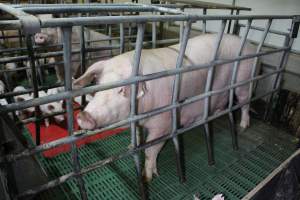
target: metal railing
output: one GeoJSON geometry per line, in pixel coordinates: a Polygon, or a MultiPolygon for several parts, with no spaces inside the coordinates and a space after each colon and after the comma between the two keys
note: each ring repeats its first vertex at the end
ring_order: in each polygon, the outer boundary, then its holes
{"type": "MultiPolygon", "coordinates": [[[[41,144],[17,154],[9,154],[0,158],[0,162],[13,162],[24,157],[36,154],[63,144],[71,144],[72,150],[73,171],[34,188],[16,195],[15,199],[41,192],[62,184],[71,179],[76,179],[80,190],[81,199],[88,199],[82,175],[125,157],[133,156],[138,178],[139,188],[142,199],[147,199],[145,185],[142,175],[139,152],[167,140],[173,140],[177,156],[176,160],[180,181],[184,181],[184,176],[180,154],[181,150],[177,136],[197,126],[204,125],[206,138],[209,164],[213,164],[214,160],[212,138],[210,122],[223,115],[228,115],[230,120],[233,148],[238,149],[238,143],[233,112],[241,107],[267,95],[273,96],[280,88],[281,79],[285,64],[294,39],[297,35],[299,24],[299,16],[277,16],[273,15],[257,16],[250,15],[244,16],[207,16],[187,14],[174,9],[150,5],[133,5],[129,4],[121,5],[97,5],[94,9],[103,11],[134,12],[149,12],[164,13],[168,15],[156,15],[152,14],[128,16],[102,16],[41,19],[37,26],[36,19],[29,13],[55,13],[66,9],[60,5],[54,5],[43,7],[45,5],[15,6],[6,6],[0,3],[0,10],[9,11],[17,16],[24,12],[31,17],[25,19],[0,21],[0,26],[3,30],[8,29],[21,29],[26,27],[25,37],[32,71],[36,71],[34,49],[32,43],[32,35],[41,28],[58,27],[62,28],[63,36],[63,55],[65,75],[65,91],[58,94],[42,97],[38,97],[39,88],[36,79],[32,81],[33,85],[34,99],[22,102],[8,104],[0,107],[0,112],[10,112],[35,106],[36,111],[35,116],[37,125],[39,128],[39,122],[42,117],[39,112],[39,105],[66,99],[66,104],[69,136],[45,144],[41,144]],[[89,86],[81,89],[72,89],[71,65],[72,43],[72,27],[106,24],[119,24],[123,23],[137,23],[137,31],[131,76],[126,79],[107,84],[89,86]],[[98,92],[126,85],[131,85],[130,108],[130,114],[128,118],[92,131],[85,130],[73,131],[73,107],[72,98],[90,93],[98,92]],[[147,23],[168,22],[176,22],[185,22],[180,38],[180,47],[176,65],[173,69],[145,75],[139,74],[140,59],[143,46],[145,26],[147,23]],[[80,167],[78,152],[75,142],[79,140],[103,131],[130,124],[131,136],[131,143],[133,148],[94,163],[84,168],[80,167]],[[211,20],[222,21],[218,32],[212,61],[206,64],[182,66],[192,23],[211,20]],[[136,101],[138,83],[168,76],[175,76],[171,104],[143,113],[138,113],[136,108],[137,100],[136,101]],[[170,134],[155,139],[138,145],[136,139],[136,132],[137,122],[168,111],[172,113],[172,130],[170,134]],[[218,50],[223,37],[226,24],[231,20],[246,20],[246,30],[241,39],[241,45],[235,58],[229,59],[218,59],[218,50]],[[181,74],[194,71],[207,68],[208,74],[204,93],[179,101],[179,89],[181,74]],[[285,43],[283,47],[270,51],[260,52],[274,19],[291,19],[291,28],[289,33],[285,35],[285,43]],[[184,128],[179,127],[177,112],[179,108],[204,99],[204,118],[184,128]],[[255,54],[242,55],[242,51],[247,39],[248,32],[252,28],[251,24],[253,20],[264,20],[268,22],[263,30],[263,34],[255,54]],[[255,75],[255,68],[259,57],[273,53],[284,52],[279,66],[272,72],[261,75],[255,75]],[[215,66],[229,63],[233,63],[233,70],[230,84],[221,89],[213,90],[212,85],[214,70],[215,66]],[[229,92],[228,108],[212,115],[209,109],[211,97],[225,92],[229,92]],[[250,79],[239,82],[236,81],[237,71],[240,62],[250,58],[254,58],[253,70],[250,79]],[[273,75],[277,76],[271,90],[259,96],[252,96],[254,82],[267,78],[273,75]],[[233,104],[233,98],[235,89],[246,84],[250,84],[249,93],[250,97],[245,103],[233,104]]],[[[68,5],[68,9],[74,12],[87,12],[91,5],[68,5]]],[[[120,31],[120,41],[124,42],[124,31],[120,31]]],[[[81,35],[81,48],[84,49],[84,34],[81,35]]],[[[124,51],[124,45],[120,44],[120,54],[124,51]]],[[[80,51],[82,62],[84,57],[85,51],[80,51]]],[[[152,42],[157,43],[156,38],[153,33],[152,42]]],[[[21,93],[10,93],[11,97],[21,93]]],[[[38,127],[36,135],[40,132],[38,127]]]]}

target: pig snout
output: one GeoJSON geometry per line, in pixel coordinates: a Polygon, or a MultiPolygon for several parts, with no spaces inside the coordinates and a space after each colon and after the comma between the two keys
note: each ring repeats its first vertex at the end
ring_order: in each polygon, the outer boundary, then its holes
{"type": "Polygon", "coordinates": [[[63,121],[64,121],[64,116],[62,115],[56,115],[58,116],[54,116],[54,119],[57,120],[55,121],[59,123],[63,121]]]}
{"type": "Polygon", "coordinates": [[[96,123],[95,121],[89,113],[85,111],[81,111],[83,112],[78,113],[77,118],[77,122],[79,126],[83,129],[86,129],[91,130],[96,128],[96,123]]]}
{"type": "Polygon", "coordinates": [[[46,35],[41,33],[37,33],[34,38],[35,43],[39,45],[45,44],[47,39],[47,36],[46,35]]]}

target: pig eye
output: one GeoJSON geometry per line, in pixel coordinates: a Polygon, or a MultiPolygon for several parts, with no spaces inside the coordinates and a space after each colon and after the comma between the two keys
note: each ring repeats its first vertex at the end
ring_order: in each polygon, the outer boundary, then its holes
{"type": "Polygon", "coordinates": [[[54,110],[55,109],[53,105],[48,105],[48,109],[50,110],[54,110]]]}

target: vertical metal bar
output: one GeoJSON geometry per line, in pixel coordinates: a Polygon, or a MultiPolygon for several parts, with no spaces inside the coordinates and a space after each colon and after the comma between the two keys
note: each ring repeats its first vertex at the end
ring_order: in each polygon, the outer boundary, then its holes
{"type": "Polygon", "coordinates": [[[157,33],[156,22],[152,22],[152,48],[156,48],[157,33]]]}
{"type": "MultiPolygon", "coordinates": [[[[139,67],[142,50],[143,44],[143,40],[145,28],[145,24],[137,24],[138,29],[136,43],[134,56],[134,60],[131,77],[134,77],[138,75],[139,71],[139,67]]],[[[138,178],[139,187],[141,198],[142,199],[146,199],[145,185],[144,184],[142,174],[140,161],[140,157],[139,153],[137,153],[133,155],[136,169],[138,178]]],[[[131,84],[131,97],[130,118],[134,117],[137,113],[137,99],[136,99],[138,87],[138,83],[137,82],[133,84],[131,84]]],[[[136,122],[132,122],[130,125],[131,129],[131,144],[135,149],[137,146],[137,136],[136,132],[137,126],[136,122]]]]}
{"type": "MultiPolygon", "coordinates": [[[[233,34],[235,35],[239,35],[240,28],[238,22],[239,24],[238,20],[235,20],[233,30],[233,34]]],[[[238,10],[236,10],[236,15],[238,16],[240,11],[238,10]]]]}
{"type": "MultiPolygon", "coordinates": [[[[204,30],[202,30],[204,34],[207,32],[206,27],[206,20],[203,20],[203,28],[202,29],[204,30]]],[[[203,15],[207,15],[207,10],[205,7],[203,10],[203,15]]]]}
{"type": "MultiPolygon", "coordinates": [[[[108,26],[108,30],[109,40],[110,38],[109,43],[110,48],[112,45],[112,38],[111,40],[112,36],[112,24],[109,24],[108,26]]],[[[110,51],[111,56],[113,53],[112,48],[110,51]]],[[[110,16],[113,14],[109,13],[109,17],[110,16]]]]}
{"type": "MultiPolygon", "coordinates": [[[[39,94],[38,89],[38,83],[36,70],[34,53],[33,46],[32,36],[31,35],[27,35],[26,38],[26,45],[28,50],[28,54],[30,62],[31,72],[33,91],[34,98],[38,98],[39,94]]],[[[40,117],[41,113],[40,112],[40,108],[39,106],[35,106],[35,113],[36,121],[35,125],[36,137],[36,145],[40,145],[40,122],[41,124],[40,117]]]]}
{"type": "MultiPolygon", "coordinates": [[[[182,66],[189,37],[191,26],[191,21],[188,21],[184,30],[183,36],[180,47],[179,52],[179,53],[176,64],[176,68],[181,68],[182,66]]],[[[177,172],[178,173],[180,182],[184,182],[185,180],[184,174],[183,171],[181,154],[179,141],[177,137],[173,137],[173,142],[175,149],[176,156],[177,172]]],[[[173,86],[172,105],[176,105],[179,99],[180,91],[181,74],[176,74],[175,77],[173,86]]],[[[180,125],[180,115],[179,111],[175,108],[173,109],[172,110],[172,133],[170,134],[174,135],[180,125]]]]}
{"type": "MultiPolygon", "coordinates": [[[[120,54],[124,53],[125,40],[124,29],[124,24],[122,23],[120,23],[120,54]]],[[[123,14],[124,13],[121,13],[121,17],[123,14]]]]}
{"type": "MultiPolygon", "coordinates": [[[[216,38],[216,41],[214,45],[214,50],[211,61],[212,63],[208,71],[205,89],[205,93],[207,93],[211,91],[212,87],[214,72],[215,65],[214,62],[217,58],[218,54],[218,52],[221,42],[226,24],[226,20],[222,20],[221,26],[216,38]]],[[[208,153],[208,164],[210,165],[214,164],[213,146],[212,145],[213,141],[212,136],[212,129],[210,124],[205,122],[204,126],[208,153]]],[[[209,96],[205,98],[204,103],[204,110],[203,119],[207,119],[209,115],[210,109],[210,96],[209,96]]]]}
{"type": "MultiPolygon", "coordinates": [[[[72,89],[72,83],[71,62],[71,55],[72,47],[71,43],[72,31],[72,27],[62,27],[63,39],[63,57],[64,61],[65,79],[65,90],[67,91],[71,91],[72,89]]],[[[68,127],[68,131],[69,135],[73,135],[73,105],[72,98],[67,97],[66,101],[67,119],[68,127]]],[[[78,151],[75,141],[71,143],[73,167],[74,172],[77,173],[80,171],[80,165],[78,151]]],[[[78,175],[76,180],[79,187],[81,198],[81,199],[86,200],[87,198],[84,182],[82,175],[78,175]]]]}
{"type": "MultiPolygon", "coordinates": [[[[284,51],[280,61],[280,63],[277,67],[276,70],[283,69],[286,65],[288,60],[289,52],[293,44],[294,40],[294,39],[292,36],[294,21],[293,21],[291,26],[289,36],[286,36],[285,39],[284,45],[285,47],[289,47],[290,48],[284,51]]],[[[278,72],[277,73],[272,86],[272,89],[279,89],[281,84],[281,82],[283,75],[284,72],[282,71],[278,72]]],[[[271,93],[271,95],[268,99],[266,105],[266,107],[264,115],[264,120],[268,120],[269,113],[271,108],[272,101],[274,96],[274,93],[271,93]]],[[[277,91],[278,93],[278,90],[277,91]]]]}
{"type": "MultiPolygon", "coordinates": [[[[232,20],[229,20],[228,22],[227,33],[229,34],[230,33],[232,20]]],[[[230,14],[231,15],[233,15],[233,9],[231,9],[230,14]]]]}
{"type": "MultiPolygon", "coordinates": [[[[86,68],[86,58],[85,60],[86,52],[85,39],[84,34],[85,36],[85,28],[86,27],[82,26],[80,28],[80,73],[81,75],[85,72],[86,68]]],[[[82,105],[85,105],[86,103],[86,95],[83,95],[81,98],[82,105]]]]}
{"type": "MultiPolygon", "coordinates": [[[[179,38],[179,42],[182,42],[183,35],[184,29],[184,21],[182,21],[178,23],[180,23],[180,25],[179,38]]],[[[181,11],[184,12],[184,8],[181,8],[181,11]]]]}
{"type": "MultiPolygon", "coordinates": [[[[230,111],[229,114],[230,130],[231,128],[232,141],[233,149],[236,150],[238,149],[238,147],[237,132],[235,126],[235,121],[234,116],[232,110],[235,89],[233,88],[230,89],[229,99],[229,103],[228,107],[230,111]]],[[[237,55],[238,56],[242,55],[242,52],[245,45],[246,41],[250,28],[251,27],[252,19],[250,19],[247,21],[246,28],[244,35],[242,37],[241,41],[241,45],[239,48],[237,55]]],[[[230,85],[231,85],[235,84],[236,80],[237,72],[239,67],[240,61],[239,61],[234,62],[234,63],[230,85]]]]}
{"type": "MultiPolygon", "coordinates": [[[[256,53],[259,53],[261,50],[263,46],[265,40],[269,31],[270,27],[272,23],[272,19],[269,19],[266,26],[265,30],[264,30],[262,38],[257,48],[256,53]]],[[[255,77],[255,75],[257,67],[258,61],[258,57],[255,57],[254,60],[251,73],[251,79],[255,77]]],[[[251,99],[253,91],[253,86],[254,86],[253,82],[255,81],[251,81],[249,87],[249,99],[251,99]]]]}

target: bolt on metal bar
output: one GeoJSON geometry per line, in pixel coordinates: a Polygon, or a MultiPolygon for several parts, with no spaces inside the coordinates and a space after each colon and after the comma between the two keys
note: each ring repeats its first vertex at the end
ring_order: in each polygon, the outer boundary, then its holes
{"type": "MultiPolygon", "coordinates": [[[[31,74],[32,81],[33,95],[34,98],[38,98],[39,96],[38,85],[36,68],[35,63],[35,59],[34,52],[32,48],[33,42],[31,37],[32,37],[31,35],[27,35],[26,38],[26,44],[28,51],[28,56],[30,60],[31,74]]],[[[40,109],[39,105],[36,105],[34,110],[35,117],[39,120],[37,120],[35,125],[36,137],[36,145],[40,145],[40,119],[39,121],[40,115],[40,109]]]]}
{"type": "MultiPolygon", "coordinates": [[[[257,48],[256,53],[259,53],[261,50],[268,34],[268,32],[270,28],[272,23],[272,19],[269,19],[267,23],[266,27],[264,31],[260,42],[257,48]]],[[[255,57],[254,60],[251,73],[251,78],[255,77],[257,67],[258,63],[258,57],[255,57]]],[[[249,98],[251,98],[252,97],[254,84],[252,81],[249,86],[249,98]]]]}
{"type": "MultiPolygon", "coordinates": [[[[284,46],[285,47],[289,48],[284,51],[279,64],[276,69],[278,70],[282,69],[286,66],[288,59],[289,53],[292,47],[294,40],[292,30],[293,32],[293,27],[295,22],[293,19],[291,26],[289,36],[288,36],[285,37],[284,46]]],[[[273,98],[274,94],[273,92],[267,100],[266,107],[264,115],[264,120],[266,120],[268,119],[268,115],[270,111],[271,107],[271,105],[273,98]]],[[[275,78],[273,82],[272,88],[274,89],[278,89],[276,90],[279,91],[282,78],[283,74],[282,73],[278,73],[275,78]]]]}
{"type": "MultiPolygon", "coordinates": [[[[228,86],[219,90],[213,91],[195,96],[187,99],[184,102],[173,105],[166,106],[159,109],[155,109],[152,111],[141,114],[136,116],[137,117],[127,119],[122,121],[111,124],[103,128],[92,131],[86,131],[84,130],[78,131],[71,136],[53,141],[46,144],[43,144],[31,149],[24,150],[23,152],[16,154],[11,154],[5,157],[5,159],[1,158],[0,163],[1,163],[5,160],[9,162],[15,161],[26,156],[28,156],[62,145],[71,143],[89,136],[105,131],[119,127],[127,125],[128,123],[135,122],[160,114],[164,112],[167,112],[175,108],[177,108],[199,101],[204,99],[209,96],[211,96],[228,91],[233,87],[236,88],[247,84],[252,81],[256,80],[260,80],[268,77],[281,71],[282,70],[277,70],[267,74],[256,76],[255,78],[240,82],[235,84],[231,86],[228,86]]],[[[235,108],[231,111],[236,110],[235,108]]],[[[119,87],[121,86],[116,86],[119,87]]],[[[244,105],[246,104],[241,104],[244,105]]]]}
{"type": "MultiPolygon", "coordinates": [[[[226,24],[226,20],[222,20],[220,28],[216,37],[216,40],[214,46],[214,51],[212,55],[211,61],[211,65],[208,69],[206,82],[205,89],[205,93],[207,93],[211,91],[213,86],[213,83],[214,69],[216,65],[212,62],[217,59],[218,55],[219,48],[223,37],[224,31],[226,24]]],[[[205,124],[204,125],[205,131],[205,135],[207,147],[208,159],[208,164],[210,165],[214,164],[213,142],[212,129],[211,125],[207,123],[205,124]]],[[[211,104],[211,100],[209,95],[204,101],[204,110],[203,117],[205,120],[209,116],[211,104]]]]}
{"type": "MultiPolygon", "coordinates": [[[[132,70],[131,77],[136,77],[139,73],[139,69],[141,56],[142,52],[143,42],[145,28],[145,24],[137,24],[137,28],[138,28],[136,44],[133,61],[133,65],[132,70]]],[[[147,199],[146,194],[145,187],[142,174],[140,159],[140,156],[137,151],[137,153],[133,155],[135,166],[137,172],[139,188],[140,195],[143,200],[147,199]]],[[[130,117],[132,118],[136,116],[138,111],[138,102],[137,98],[138,86],[139,83],[135,82],[136,83],[131,84],[131,88],[130,109],[130,117]]],[[[131,122],[130,124],[131,136],[131,144],[135,150],[136,146],[137,148],[137,129],[136,131],[137,122],[131,122]]]]}
{"type": "MultiPolygon", "coordinates": [[[[176,63],[176,69],[178,69],[182,67],[186,49],[190,33],[192,21],[188,21],[185,27],[182,40],[181,40],[179,52],[176,63]]],[[[180,149],[180,146],[179,141],[177,137],[174,137],[173,139],[174,149],[175,147],[176,159],[177,171],[179,178],[180,183],[185,181],[185,180],[182,163],[182,153],[180,149]]],[[[172,105],[174,105],[178,103],[180,92],[180,86],[181,78],[182,80],[181,74],[176,74],[175,77],[172,92],[173,90],[172,99],[172,105]]],[[[173,109],[172,110],[172,130],[171,134],[173,135],[176,131],[178,128],[178,124],[180,127],[180,115],[179,111],[175,108],[173,109]]]]}
{"type": "MultiPolygon", "coordinates": [[[[41,97],[37,99],[34,99],[22,102],[16,103],[11,104],[0,107],[0,113],[5,112],[9,112],[17,110],[23,109],[37,105],[44,104],[48,103],[62,100],[66,98],[80,96],[86,94],[93,93],[97,92],[127,85],[136,82],[147,81],[160,78],[167,76],[171,76],[180,73],[184,73],[201,69],[209,68],[210,63],[206,64],[189,66],[183,68],[177,69],[173,69],[137,77],[132,79],[127,79],[115,82],[110,84],[96,85],[83,88],[79,90],[75,90],[67,92],[63,92],[55,95],[51,95],[46,97],[41,97]]],[[[289,48],[281,48],[265,52],[261,52],[257,54],[252,54],[240,56],[234,59],[218,60],[214,61],[215,65],[220,65],[234,62],[235,61],[248,59],[253,58],[257,56],[263,56],[277,53],[285,50],[289,48]]]]}
{"type": "MultiPolygon", "coordinates": [[[[71,51],[72,47],[71,43],[72,33],[72,27],[64,27],[62,28],[63,40],[63,50],[64,54],[63,56],[64,60],[65,80],[65,91],[71,91],[72,89],[72,82],[71,51]]],[[[67,120],[68,124],[68,131],[69,135],[73,135],[74,122],[73,115],[73,101],[70,97],[66,99],[67,120]]],[[[72,144],[71,142],[71,150],[73,165],[73,170],[76,174],[77,173],[81,170],[80,168],[80,164],[79,159],[78,150],[74,141],[72,144]]],[[[83,177],[80,174],[77,178],[77,184],[78,184],[81,197],[81,199],[86,200],[87,198],[83,177]]]]}
{"type": "MultiPolygon", "coordinates": [[[[201,120],[193,123],[191,126],[177,130],[174,136],[169,134],[158,138],[145,143],[141,145],[136,148],[128,150],[119,154],[96,162],[82,169],[79,173],[71,172],[52,180],[47,183],[43,185],[38,186],[33,189],[25,191],[17,196],[18,198],[29,195],[33,195],[43,191],[54,187],[60,185],[73,178],[79,175],[83,175],[97,169],[102,167],[112,162],[125,158],[141,151],[145,149],[155,145],[172,138],[185,133],[190,130],[194,128],[214,120],[219,117],[227,114],[230,110],[224,110],[215,115],[210,117],[205,120],[201,120]]],[[[270,95],[270,93],[276,92],[276,90],[272,90],[268,92],[248,100],[244,103],[233,107],[231,112],[235,110],[240,109],[244,105],[248,104],[251,102],[264,97],[265,96],[270,95]]]]}
{"type": "MultiPolygon", "coordinates": [[[[235,123],[234,116],[232,112],[229,112],[229,120],[232,138],[232,143],[234,151],[235,150],[239,149],[238,148],[237,131],[235,127],[235,123]]],[[[243,35],[241,39],[241,45],[238,50],[237,55],[237,56],[241,56],[242,54],[242,52],[246,43],[248,34],[249,32],[252,21],[251,19],[247,21],[247,23],[245,32],[243,35]]],[[[234,64],[232,71],[232,75],[230,85],[232,85],[236,82],[237,74],[238,69],[240,64],[240,61],[235,61],[234,64]]],[[[228,108],[231,109],[233,105],[234,95],[235,89],[233,88],[231,88],[229,94],[229,99],[228,108]]]]}

